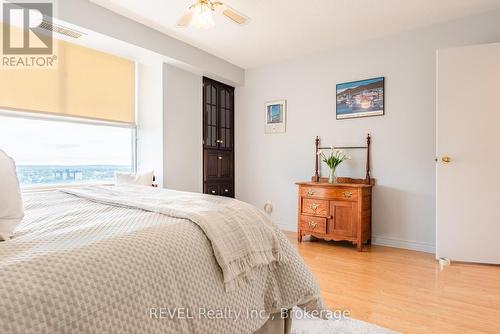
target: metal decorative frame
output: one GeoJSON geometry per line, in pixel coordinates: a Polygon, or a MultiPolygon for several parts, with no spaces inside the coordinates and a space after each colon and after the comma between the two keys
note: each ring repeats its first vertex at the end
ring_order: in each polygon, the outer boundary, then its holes
{"type": "MultiPolygon", "coordinates": [[[[366,140],[366,146],[333,146],[333,150],[334,149],[354,150],[363,149],[367,149],[366,169],[365,184],[371,184],[370,165],[370,155],[371,137],[368,133],[366,140]]],[[[320,182],[319,169],[319,160],[318,153],[320,149],[331,149],[332,147],[320,147],[320,138],[318,135],[315,140],[315,174],[313,178],[313,182],[320,182]]]]}

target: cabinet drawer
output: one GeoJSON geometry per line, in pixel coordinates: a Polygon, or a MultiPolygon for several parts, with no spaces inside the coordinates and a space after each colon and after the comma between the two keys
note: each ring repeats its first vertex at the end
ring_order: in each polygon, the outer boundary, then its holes
{"type": "Polygon", "coordinates": [[[302,213],[318,216],[325,217],[327,217],[329,202],[325,200],[303,198],[302,201],[302,213]]]}
{"type": "Polygon", "coordinates": [[[337,200],[343,200],[358,201],[358,189],[354,188],[342,187],[333,188],[325,187],[324,188],[320,187],[301,187],[301,196],[307,198],[321,198],[337,200]]]}
{"type": "Polygon", "coordinates": [[[215,195],[219,195],[219,188],[217,184],[206,184],[205,187],[205,191],[203,191],[207,194],[215,195]]]}
{"type": "Polygon", "coordinates": [[[233,197],[232,185],[228,183],[229,184],[221,184],[219,187],[219,192],[221,196],[229,197],[233,197]]]}
{"type": "Polygon", "coordinates": [[[319,233],[326,233],[326,218],[322,218],[318,217],[301,215],[301,220],[300,229],[303,231],[307,231],[319,233]]]}
{"type": "Polygon", "coordinates": [[[206,183],[204,189],[204,193],[214,195],[216,195],[228,197],[234,197],[234,193],[232,183],[228,182],[229,183],[206,183]]]}

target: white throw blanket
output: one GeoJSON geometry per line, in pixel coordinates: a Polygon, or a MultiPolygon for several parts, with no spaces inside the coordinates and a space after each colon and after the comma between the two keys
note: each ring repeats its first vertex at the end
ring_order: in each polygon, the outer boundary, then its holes
{"type": "Polygon", "coordinates": [[[250,278],[255,268],[261,266],[274,266],[285,261],[277,236],[275,227],[265,213],[246,203],[233,199],[209,195],[138,186],[92,186],[83,188],[62,190],[63,192],[93,201],[106,204],[160,213],[175,218],[187,219],[198,225],[210,241],[217,261],[223,272],[226,291],[232,291],[250,278]]]}

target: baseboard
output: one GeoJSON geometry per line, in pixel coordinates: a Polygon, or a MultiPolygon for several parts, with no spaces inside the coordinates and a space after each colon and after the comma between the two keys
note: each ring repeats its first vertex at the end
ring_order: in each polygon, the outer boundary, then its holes
{"type": "Polygon", "coordinates": [[[391,247],[406,249],[412,250],[429,253],[435,253],[435,245],[430,243],[416,241],[412,241],[404,240],[394,238],[372,235],[372,244],[391,247]]]}
{"type": "MultiPolygon", "coordinates": [[[[435,254],[435,245],[430,243],[415,241],[411,241],[382,236],[378,236],[372,235],[372,244],[383,246],[412,250],[435,254]]],[[[281,230],[293,232],[297,232],[297,226],[290,226],[289,224],[285,224],[275,223],[281,230]]]]}

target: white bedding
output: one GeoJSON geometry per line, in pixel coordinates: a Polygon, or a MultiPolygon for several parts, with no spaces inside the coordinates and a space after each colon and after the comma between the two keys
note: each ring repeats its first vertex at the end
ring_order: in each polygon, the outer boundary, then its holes
{"type": "Polygon", "coordinates": [[[96,202],[159,213],[170,217],[187,219],[198,225],[210,241],[217,261],[222,270],[227,291],[231,291],[243,284],[250,278],[256,266],[280,265],[286,261],[277,238],[277,229],[264,212],[249,204],[231,198],[148,187],[138,186],[91,186],[64,190],[64,192],[70,194],[96,202]]]}
{"type": "Polygon", "coordinates": [[[251,281],[234,291],[226,292],[222,273],[209,240],[200,228],[189,220],[170,217],[163,214],[95,202],[57,191],[25,194],[25,218],[18,228],[14,239],[0,243],[0,320],[2,333],[252,333],[264,324],[268,315],[307,301],[314,310],[322,308],[318,287],[312,275],[285,236],[278,232],[277,237],[287,263],[271,270],[266,266],[257,267],[251,281]],[[208,310],[227,317],[219,318],[209,317],[208,310]],[[169,312],[177,312],[171,319],[169,312]]]}

